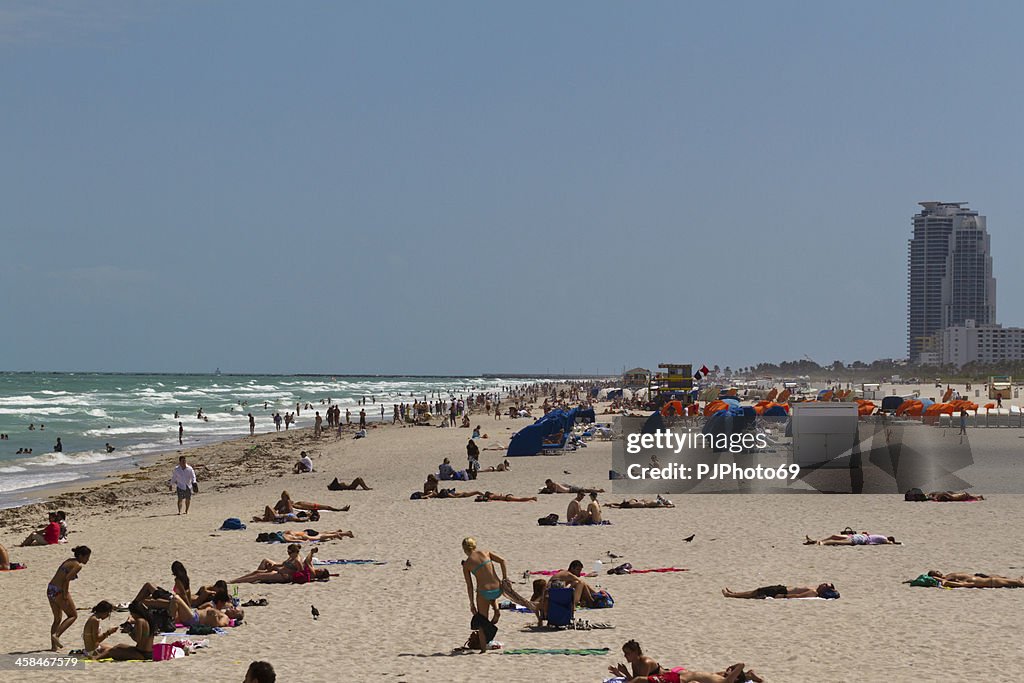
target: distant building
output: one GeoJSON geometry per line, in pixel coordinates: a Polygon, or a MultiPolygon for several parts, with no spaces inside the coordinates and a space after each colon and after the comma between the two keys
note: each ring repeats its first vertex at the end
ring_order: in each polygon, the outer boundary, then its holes
{"type": "Polygon", "coordinates": [[[646,369],[637,367],[624,372],[622,378],[623,386],[629,388],[647,388],[650,376],[650,371],[646,369]]]}
{"type": "Polygon", "coordinates": [[[959,367],[972,362],[993,363],[1024,360],[1024,328],[1016,327],[1003,327],[997,324],[985,325],[976,325],[974,320],[967,320],[964,325],[951,326],[942,331],[942,347],[941,362],[959,367]]]}
{"type": "Polygon", "coordinates": [[[922,211],[913,216],[913,236],[908,245],[908,354],[911,363],[936,363],[943,358],[943,330],[948,327],[965,326],[967,320],[973,320],[978,327],[996,324],[996,284],[993,276],[990,239],[986,227],[986,217],[964,207],[962,203],[921,202],[922,211]]]}

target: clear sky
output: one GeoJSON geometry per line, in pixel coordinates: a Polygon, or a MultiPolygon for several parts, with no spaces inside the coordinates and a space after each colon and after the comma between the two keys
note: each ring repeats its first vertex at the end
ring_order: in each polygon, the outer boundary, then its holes
{"type": "Polygon", "coordinates": [[[907,242],[919,200],[965,201],[989,218],[1000,323],[1024,325],[1021,210],[1014,202],[1024,184],[1022,5],[1013,3],[379,2],[33,2],[0,2],[0,173],[2,369],[18,370],[448,373],[503,371],[605,372],[671,360],[735,366],[809,356],[820,363],[905,356],[907,242]]]}

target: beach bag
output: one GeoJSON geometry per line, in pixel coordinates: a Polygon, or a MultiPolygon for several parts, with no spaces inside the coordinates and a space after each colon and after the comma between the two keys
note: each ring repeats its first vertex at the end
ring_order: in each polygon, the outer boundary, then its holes
{"type": "Polygon", "coordinates": [[[919,502],[928,500],[928,496],[919,488],[912,488],[905,493],[905,501],[919,502]]]}
{"type": "Polygon", "coordinates": [[[186,635],[211,635],[216,633],[214,627],[198,624],[194,624],[187,629],[186,635]]]}
{"type": "Polygon", "coordinates": [[[614,601],[611,595],[606,590],[602,590],[593,593],[593,602],[594,600],[593,608],[596,609],[610,608],[614,606],[614,601]]]}
{"type": "Polygon", "coordinates": [[[176,658],[180,658],[186,656],[185,650],[176,644],[166,643],[153,644],[153,661],[164,661],[176,658]]]}
{"type": "Polygon", "coordinates": [[[238,518],[229,518],[225,520],[219,530],[246,530],[246,525],[238,518]]]}
{"type": "Polygon", "coordinates": [[[920,576],[909,582],[911,586],[918,587],[939,587],[941,582],[935,577],[925,574],[920,576]]]}
{"type": "Polygon", "coordinates": [[[543,526],[554,526],[558,524],[559,517],[557,513],[553,513],[538,519],[537,524],[543,526]]]}
{"type": "Polygon", "coordinates": [[[199,489],[198,482],[193,482],[192,485],[192,489],[193,493],[197,494],[199,493],[199,489]]]}
{"type": "Polygon", "coordinates": [[[473,630],[470,635],[463,647],[466,649],[477,650],[483,649],[479,641],[479,632],[473,630]]]}

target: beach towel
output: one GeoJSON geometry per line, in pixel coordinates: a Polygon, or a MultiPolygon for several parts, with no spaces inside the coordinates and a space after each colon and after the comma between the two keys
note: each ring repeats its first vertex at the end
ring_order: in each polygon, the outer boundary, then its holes
{"type": "Polygon", "coordinates": [[[24,564],[11,562],[9,565],[9,569],[5,570],[0,570],[1,571],[12,571],[25,569],[28,567],[24,564]]]}
{"type": "Polygon", "coordinates": [[[528,648],[523,648],[519,649],[505,649],[502,654],[509,655],[531,655],[538,654],[561,655],[578,655],[582,656],[593,655],[605,655],[609,653],[609,648],[556,648],[550,649],[528,648]]]}
{"type": "Polygon", "coordinates": [[[685,572],[689,570],[685,568],[668,567],[644,569],[634,569],[627,563],[624,565],[607,570],[607,574],[616,575],[646,574],[649,573],[664,573],[685,572]]]}
{"type": "Polygon", "coordinates": [[[246,530],[246,525],[238,518],[226,518],[219,529],[220,530],[246,530]]]}
{"type": "Polygon", "coordinates": [[[568,522],[558,522],[557,525],[564,526],[596,526],[609,525],[613,523],[608,520],[604,520],[598,523],[589,523],[579,524],[568,522]]]}
{"type": "Polygon", "coordinates": [[[324,559],[314,558],[313,562],[313,566],[341,565],[383,565],[388,562],[369,559],[324,559]]]}
{"type": "MultiPolygon", "coordinates": [[[[553,576],[565,570],[531,570],[529,575],[553,576]]],[[[595,573],[581,573],[580,576],[583,577],[595,577],[598,575],[595,573]]]]}

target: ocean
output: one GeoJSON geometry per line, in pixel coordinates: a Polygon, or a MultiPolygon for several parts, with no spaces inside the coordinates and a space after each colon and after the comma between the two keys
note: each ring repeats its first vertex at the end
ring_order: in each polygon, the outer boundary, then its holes
{"type": "MultiPolygon", "coordinates": [[[[255,416],[257,433],[274,432],[273,413],[295,412],[296,403],[310,403],[324,414],[320,402],[330,400],[357,413],[359,397],[367,397],[367,419],[380,420],[380,403],[385,406],[385,419],[390,422],[393,404],[422,398],[459,396],[531,382],[523,379],[452,377],[385,377],[117,374],[88,373],[0,373],[0,433],[10,437],[0,441],[0,508],[37,500],[40,487],[100,477],[107,473],[136,466],[139,456],[177,449],[178,421],[183,423],[187,448],[248,434],[248,412],[255,416]],[[58,436],[64,445],[61,454],[52,451],[58,436]],[[208,420],[195,417],[201,407],[208,420]],[[32,454],[17,454],[22,449],[32,449],[32,454]],[[105,450],[108,443],[116,449],[110,453],[105,450]]],[[[301,410],[296,427],[312,426],[314,412],[301,410]]]]}

